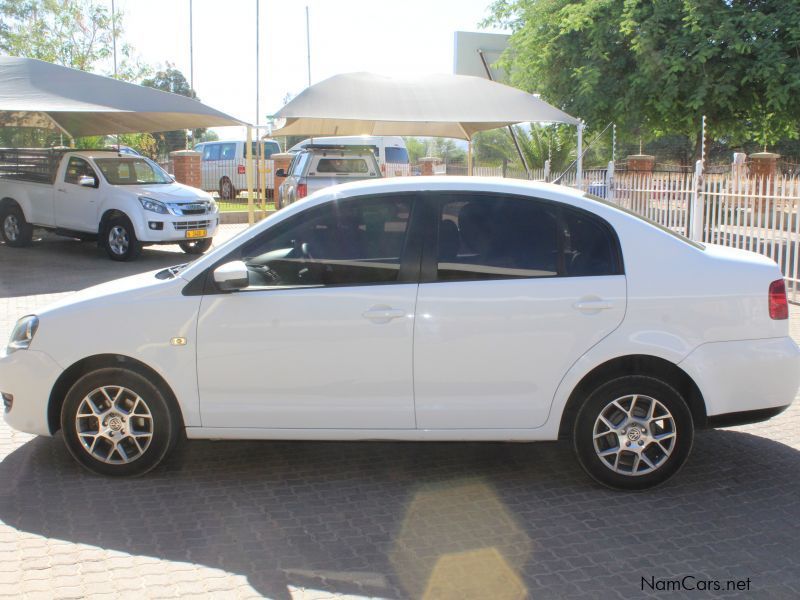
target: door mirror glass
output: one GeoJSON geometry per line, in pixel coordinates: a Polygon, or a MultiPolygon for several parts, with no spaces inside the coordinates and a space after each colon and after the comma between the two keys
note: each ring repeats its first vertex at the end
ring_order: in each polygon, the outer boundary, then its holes
{"type": "Polygon", "coordinates": [[[231,291],[240,290],[245,288],[249,285],[248,269],[245,263],[237,260],[226,263],[215,269],[213,273],[213,277],[215,282],[222,291],[231,291]]]}
{"type": "Polygon", "coordinates": [[[78,185],[85,187],[93,187],[91,188],[97,187],[97,181],[95,177],[85,175],[81,175],[78,180],[78,185]]]}
{"type": "Polygon", "coordinates": [[[275,176],[279,177],[283,177],[283,178],[287,177],[285,170],[282,167],[275,172],[275,176]]]}

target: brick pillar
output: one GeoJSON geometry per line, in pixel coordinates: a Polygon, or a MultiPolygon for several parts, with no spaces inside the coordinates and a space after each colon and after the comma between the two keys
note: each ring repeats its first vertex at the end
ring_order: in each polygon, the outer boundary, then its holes
{"type": "Polygon", "coordinates": [[[202,188],[201,155],[199,152],[184,150],[170,152],[170,157],[173,167],[173,174],[177,182],[199,189],[202,188]]]}
{"type": "Polygon", "coordinates": [[[780,156],[779,154],[767,152],[760,152],[749,155],[750,163],[750,177],[765,178],[770,180],[774,179],[777,172],[777,161],[780,156]]]}
{"type": "Polygon", "coordinates": [[[426,176],[433,175],[433,169],[434,165],[441,163],[441,159],[434,157],[423,157],[425,158],[420,158],[419,162],[421,166],[421,175],[426,176]]]}
{"type": "Polygon", "coordinates": [[[639,155],[629,155],[627,158],[627,170],[639,173],[651,173],[654,171],[655,161],[655,157],[651,155],[637,154],[639,155]]]}
{"type": "Polygon", "coordinates": [[[295,154],[287,153],[273,153],[269,158],[274,161],[274,173],[276,173],[274,177],[274,193],[273,197],[276,204],[276,209],[280,209],[279,202],[279,195],[278,191],[281,184],[285,181],[285,177],[280,177],[276,174],[280,168],[286,172],[295,154]]]}

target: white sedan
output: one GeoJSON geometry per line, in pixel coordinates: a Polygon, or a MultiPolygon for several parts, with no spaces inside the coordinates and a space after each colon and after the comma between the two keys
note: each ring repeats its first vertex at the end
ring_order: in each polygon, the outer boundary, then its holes
{"type": "Polygon", "coordinates": [[[536,441],[569,438],[584,469],[601,484],[626,489],[650,488],[674,475],[689,457],[695,429],[765,420],[789,406],[800,384],[800,351],[788,334],[788,310],[783,277],[774,261],[745,251],[695,243],[596,198],[564,187],[508,180],[428,177],[363,182],[328,188],[277,213],[189,265],[122,279],[86,289],[18,322],[0,366],[0,384],[7,422],[18,430],[48,436],[60,429],[70,453],[87,469],[109,475],[139,475],[155,467],[181,438],[455,441],[470,440],[536,441]]]}

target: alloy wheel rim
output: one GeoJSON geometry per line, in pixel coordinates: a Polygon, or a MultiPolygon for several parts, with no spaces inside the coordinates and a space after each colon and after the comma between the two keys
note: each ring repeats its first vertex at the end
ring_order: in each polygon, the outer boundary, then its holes
{"type": "Polygon", "coordinates": [[[128,464],[138,459],[146,452],[152,441],[153,435],[153,418],[147,403],[136,392],[121,386],[103,386],[88,393],[81,401],[75,419],[75,429],[83,449],[95,459],[107,464],[128,464]]]}
{"type": "Polygon", "coordinates": [[[595,421],[593,432],[593,445],[600,462],[615,473],[634,477],[653,473],[665,464],[675,449],[677,433],[674,417],[663,403],[649,396],[638,394],[632,394],[612,400],[602,410],[595,421]]]}
{"type": "Polygon", "coordinates": [[[12,241],[16,241],[18,237],[19,233],[19,222],[16,216],[12,214],[8,214],[4,220],[3,226],[6,239],[12,241]]]}
{"type": "Polygon", "coordinates": [[[109,246],[114,253],[118,255],[124,255],[128,249],[130,241],[127,230],[121,226],[118,225],[111,228],[109,232],[108,239],[109,246]]]}

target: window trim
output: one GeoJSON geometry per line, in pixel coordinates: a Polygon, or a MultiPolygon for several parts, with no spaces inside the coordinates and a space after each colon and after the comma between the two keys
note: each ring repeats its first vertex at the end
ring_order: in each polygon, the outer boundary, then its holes
{"type": "Polygon", "coordinates": [[[271,293],[302,289],[314,289],[325,290],[343,288],[413,284],[419,283],[419,279],[424,233],[422,229],[430,219],[425,210],[419,192],[402,192],[381,193],[341,198],[332,198],[327,201],[309,208],[277,223],[260,233],[260,236],[277,227],[292,227],[294,223],[308,217],[314,211],[336,202],[354,202],[363,203],[366,198],[375,199],[407,198],[411,204],[405,243],[400,259],[400,265],[397,280],[389,282],[347,283],[324,285],[291,285],[276,287],[261,287],[231,291],[220,290],[213,279],[213,271],[224,263],[242,259],[243,248],[254,241],[256,237],[240,244],[200,273],[183,288],[182,294],[187,296],[266,292],[271,293]]]}
{"type": "Polygon", "coordinates": [[[624,261],[618,234],[608,221],[594,212],[559,201],[513,193],[463,190],[448,190],[424,192],[423,204],[429,204],[431,208],[425,239],[420,276],[420,283],[488,283],[494,281],[553,279],[585,277],[603,277],[625,275],[624,261]],[[520,277],[516,276],[500,276],[483,279],[443,280],[438,279],[438,246],[439,224],[443,207],[458,195],[474,198],[479,197],[487,197],[491,199],[516,200],[549,205],[555,207],[557,214],[558,240],[557,275],[520,277]],[[612,241],[612,249],[613,272],[600,275],[565,275],[564,250],[565,239],[564,232],[567,211],[592,220],[604,229],[612,241]]]}

